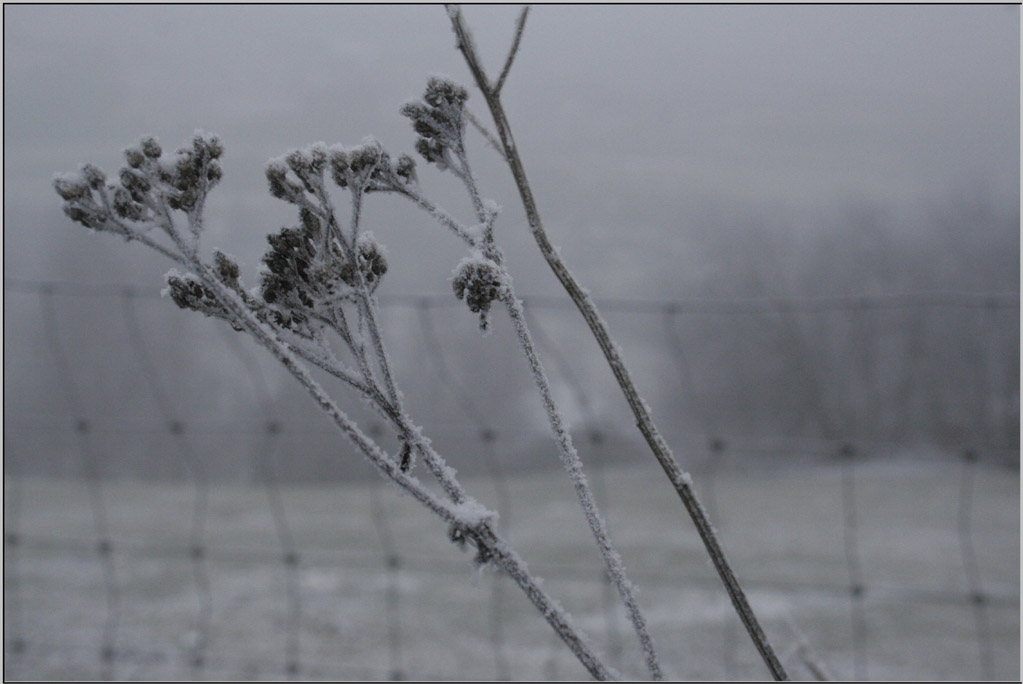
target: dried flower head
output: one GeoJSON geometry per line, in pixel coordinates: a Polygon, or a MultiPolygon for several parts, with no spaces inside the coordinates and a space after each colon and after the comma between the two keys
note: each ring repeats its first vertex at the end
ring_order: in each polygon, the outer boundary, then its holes
{"type": "Polygon", "coordinates": [[[93,193],[96,186],[101,187],[105,178],[100,170],[85,164],[80,172],[55,175],[53,182],[55,191],[64,200],[63,211],[69,218],[91,229],[102,230],[105,226],[110,217],[109,212],[97,202],[93,193]]]}
{"type": "MultiPolygon", "coordinates": [[[[367,231],[358,235],[355,245],[359,271],[361,272],[363,280],[372,292],[377,287],[382,276],[386,273],[388,268],[384,248],[376,239],[372,232],[367,231]]],[[[341,266],[340,274],[341,278],[347,285],[354,287],[358,285],[354,270],[349,262],[341,266]]]]}
{"type": "Polygon", "coordinates": [[[140,148],[126,148],[124,151],[124,155],[129,167],[136,169],[141,167],[145,161],[146,156],[140,148]]]}
{"type": "Polygon", "coordinates": [[[458,149],[462,143],[462,137],[465,127],[464,104],[468,97],[468,91],[460,85],[441,77],[430,77],[422,101],[410,102],[402,107],[401,113],[412,121],[414,130],[420,136],[416,143],[416,149],[428,162],[437,164],[442,170],[449,165],[447,154],[450,149],[458,149]]]}
{"type": "MultiPolygon", "coordinates": [[[[217,136],[199,131],[193,136],[192,147],[179,150],[176,159],[167,167],[157,167],[160,177],[177,191],[167,193],[167,200],[171,208],[190,211],[196,207],[206,194],[222,177],[222,168],[218,160],[223,155],[223,148],[217,136]]],[[[144,152],[148,146],[147,156],[158,149],[154,139],[144,139],[141,146],[144,152]]]]}
{"type": "Polygon", "coordinates": [[[288,167],[284,159],[272,159],[267,164],[265,172],[269,187],[270,194],[275,197],[293,203],[300,203],[303,195],[303,187],[288,178],[288,167]]]}
{"type": "Polygon", "coordinates": [[[418,181],[415,166],[415,159],[405,154],[400,155],[393,168],[394,175],[405,185],[415,185],[418,181]]]}
{"type": "Polygon", "coordinates": [[[240,290],[240,285],[239,281],[240,271],[237,262],[220,250],[215,248],[214,253],[214,270],[219,280],[233,289],[240,290]]]}
{"type": "Polygon", "coordinates": [[[162,154],[162,148],[154,137],[148,136],[150,137],[144,137],[140,142],[141,151],[145,157],[152,159],[159,159],[162,154]]]}
{"type": "Polygon", "coordinates": [[[292,296],[296,298],[299,304],[310,307],[314,304],[308,290],[313,284],[310,278],[309,269],[316,258],[315,244],[305,227],[283,228],[277,233],[266,236],[271,248],[262,256],[266,270],[263,274],[261,295],[268,304],[274,304],[292,296]]]}
{"type": "Polygon", "coordinates": [[[212,316],[222,318],[226,317],[226,312],[212,291],[202,283],[198,277],[190,273],[183,275],[173,269],[166,274],[167,288],[163,290],[163,294],[170,297],[179,307],[200,312],[207,316],[212,316]]]}
{"type": "Polygon", "coordinates": [[[90,164],[84,164],[81,169],[81,177],[88,185],[91,189],[97,189],[102,188],[106,180],[105,174],[98,168],[90,164]]]}
{"type": "Polygon", "coordinates": [[[308,147],[293,151],[287,154],[284,159],[287,165],[303,185],[306,191],[312,193],[322,188],[324,171],[326,170],[328,157],[327,146],[323,143],[316,143],[308,147]]]}
{"type": "Polygon", "coordinates": [[[437,108],[449,108],[461,110],[468,97],[468,91],[463,87],[443,77],[429,77],[424,99],[429,106],[437,108]]]}
{"type": "Polygon", "coordinates": [[[91,194],[89,185],[84,179],[81,174],[73,174],[59,174],[54,177],[54,188],[61,198],[68,202],[72,202],[87,199],[91,194]]]}
{"type": "Polygon", "coordinates": [[[349,148],[339,145],[332,146],[329,151],[329,160],[333,179],[338,186],[360,192],[367,191],[391,189],[388,176],[391,169],[390,158],[379,142],[368,137],[362,144],[349,148]]]}
{"type": "Polygon", "coordinates": [[[480,314],[480,329],[487,332],[489,326],[489,312],[492,302],[501,298],[507,294],[507,279],[504,270],[492,260],[477,252],[463,259],[454,270],[452,284],[457,299],[464,299],[472,312],[480,314]]]}
{"type": "Polygon", "coordinates": [[[116,215],[121,218],[136,221],[142,220],[145,215],[146,208],[140,203],[134,200],[128,190],[123,187],[115,188],[112,203],[112,207],[116,215]]]}

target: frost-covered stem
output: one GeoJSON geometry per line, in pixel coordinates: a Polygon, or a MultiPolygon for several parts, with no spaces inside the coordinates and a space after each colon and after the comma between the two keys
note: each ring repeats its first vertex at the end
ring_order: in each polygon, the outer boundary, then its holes
{"type": "MultiPolygon", "coordinates": [[[[651,675],[656,681],[663,678],[651,637],[634,595],[632,584],[627,578],[619,555],[614,549],[585,476],[581,461],[550,390],[549,384],[527,326],[521,303],[515,296],[510,278],[504,277],[506,290],[503,297],[542,399],[563,465],[570,476],[610,578],[617,588],[637,633],[651,675]]],[[[478,183],[471,170],[465,148],[460,135],[452,150],[459,163],[456,175],[463,181],[483,229],[475,245],[498,266],[503,262],[500,251],[494,243],[492,227],[495,214],[485,207],[478,183]]],[[[525,16],[524,12],[520,18],[520,29],[525,16]]]]}
{"type": "Polygon", "coordinates": [[[149,247],[180,264],[184,263],[180,256],[175,254],[162,245],[154,241],[147,236],[136,232],[130,235],[130,239],[138,240],[143,244],[149,247]]]}
{"type": "Polygon", "coordinates": [[[504,300],[535,382],[541,395],[550,426],[556,440],[563,465],[571,479],[588,523],[595,538],[609,577],[615,585],[633,624],[645,656],[647,666],[653,678],[660,681],[663,677],[651,637],[635,597],[632,584],[627,578],[619,553],[614,549],[583,471],[582,463],[551,393],[548,380],[527,326],[521,301],[510,292],[504,300]]]}
{"type": "Polygon", "coordinates": [[[470,196],[475,211],[479,220],[484,224],[487,220],[487,214],[484,208],[482,199],[476,179],[472,174],[464,147],[460,142],[454,152],[459,161],[460,167],[456,173],[463,182],[470,196]]]}
{"type": "MultiPolygon", "coordinates": [[[[401,411],[401,401],[390,368],[389,358],[384,347],[377,322],[375,302],[360,268],[356,267],[354,273],[357,282],[358,300],[365,319],[379,367],[383,376],[385,389],[391,402],[401,411]]],[[[352,192],[351,200],[352,212],[352,229],[354,234],[358,233],[360,222],[362,203],[362,190],[352,192]]],[[[357,265],[358,254],[356,249],[356,259],[353,263],[357,265]]]]}
{"type": "Polygon", "coordinates": [[[489,107],[504,151],[504,155],[519,191],[530,229],[543,256],[587,322],[630,406],[640,431],[677,492],[694,523],[713,563],[739,616],[771,674],[777,680],[787,680],[788,676],[763,631],[722,550],[707,516],[694,491],[688,474],[681,469],[664,439],[660,434],[639,394],[603,319],[588,294],[581,288],[548,239],[513,139],[510,126],[498,93],[490,84],[459,8],[448,6],[448,13],[458,40],[458,47],[489,107]]]}
{"type": "Polygon", "coordinates": [[[464,112],[465,117],[477,130],[486,140],[497,153],[504,157],[504,152],[500,142],[478,119],[471,111],[468,107],[465,107],[464,112]]]}
{"type": "Polygon", "coordinates": [[[409,199],[432,216],[440,223],[451,230],[458,237],[471,246],[475,244],[475,240],[466,228],[446,211],[436,205],[430,200],[413,188],[404,188],[399,191],[401,195],[409,199]]]}
{"type": "MultiPolygon", "coordinates": [[[[164,210],[165,216],[163,228],[179,251],[183,258],[178,262],[193,268],[200,267],[205,268],[198,256],[196,246],[187,244],[175,226],[173,219],[168,211],[164,210]]],[[[207,268],[206,274],[210,280],[216,281],[217,285],[222,287],[218,280],[214,278],[209,273],[207,268]]],[[[229,288],[222,288],[226,290],[229,288]]]]}
{"type": "MultiPolygon", "coordinates": [[[[202,230],[201,211],[187,211],[188,235],[177,229],[165,198],[148,195],[145,200],[158,220],[153,222],[166,232],[178,251],[177,255],[163,247],[157,250],[194,272],[186,284],[174,271],[168,277],[171,296],[181,306],[226,319],[235,329],[249,333],[259,345],[267,349],[300,383],[347,438],[384,475],[448,524],[452,540],[464,548],[469,541],[477,548],[476,564],[495,563],[513,577],[535,606],[597,680],[617,677],[617,673],[605,666],[563,609],[540,588],[540,579],[530,574],[525,564],[493,529],[497,515],[464,494],[454,475],[396,401],[390,402],[372,375],[364,372],[365,384],[335,358],[319,332],[310,340],[321,345],[318,353],[303,340],[288,339],[290,334],[262,316],[261,304],[248,297],[237,280],[237,266],[218,251],[214,264],[206,263],[198,255],[198,240],[202,230]],[[367,400],[395,422],[404,440],[422,453],[453,501],[447,501],[432,492],[407,471],[405,461],[389,455],[359,429],[313,377],[303,359],[360,390],[367,400]]],[[[56,191],[66,200],[65,213],[89,228],[129,236],[136,231],[116,220],[108,207],[99,213],[80,179],[56,178],[56,191]]],[[[104,180],[101,172],[92,167],[83,169],[84,180],[94,189],[104,180]]],[[[359,286],[370,319],[375,305],[364,279],[360,277],[359,286]]],[[[349,334],[345,341],[357,356],[365,357],[365,344],[356,349],[349,334]]],[[[140,213],[119,199],[118,213],[140,213]]],[[[383,365],[388,362],[382,346],[373,347],[383,365]]],[[[347,325],[320,318],[321,322],[336,330],[347,325]]],[[[153,156],[154,141],[143,144],[147,155],[153,156]]],[[[328,229],[338,227],[330,210],[328,229]]],[[[129,156],[130,165],[139,158],[137,152],[129,156]]],[[[277,185],[283,195],[291,190],[286,186],[277,185]]],[[[210,184],[203,182],[200,188],[205,192],[210,184]]],[[[295,201],[305,209],[308,202],[295,201]]],[[[393,396],[401,398],[395,387],[393,396]]]]}
{"type": "MultiPolygon", "coordinates": [[[[414,425],[403,404],[401,395],[394,381],[389,359],[378,324],[376,303],[362,274],[361,269],[354,269],[357,282],[358,299],[383,378],[390,406],[381,401],[379,402],[384,410],[393,409],[392,419],[404,438],[421,454],[428,468],[437,479],[451,499],[457,503],[466,499],[464,491],[442,459],[422,436],[418,427],[414,425]]],[[[352,222],[353,232],[357,232],[361,215],[362,191],[354,191],[352,195],[352,222]]]]}
{"type": "Polygon", "coordinates": [[[120,233],[128,240],[136,240],[180,265],[185,265],[185,260],[180,255],[173,252],[147,236],[144,232],[129,225],[126,221],[116,217],[113,211],[106,187],[100,187],[97,192],[104,208],[110,217],[110,221],[120,229],[120,233]]]}
{"type": "Polygon", "coordinates": [[[529,10],[529,6],[524,6],[517,19],[515,33],[512,44],[506,59],[505,64],[499,77],[497,83],[493,87],[493,91],[495,95],[499,95],[517,53],[524,30],[525,23],[529,10]]]}
{"type": "MultiPolygon", "coordinates": [[[[248,309],[235,292],[224,286],[211,274],[206,266],[196,259],[190,263],[207,285],[216,291],[218,298],[237,321],[241,324],[286,367],[355,446],[387,476],[448,524],[466,524],[458,512],[423,487],[417,479],[405,473],[395,461],[387,456],[334,402],[287,347],[274,336],[248,309]]],[[[483,509],[477,516],[484,521],[471,529],[475,541],[482,546],[495,562],[511,576],[594,678],[601,680],[616,679],[618,674],[605,665],[559,604],[543,591],[537,578],[530,573],[525,563],[492,528],[488,520],[494,517],[492,512],[483,509]]],[[[419,443],[427,452],[433,450],[420,438],[419,443]]]]}
{"type": "MultiPolygon", "coordinates": [[[[236,292],[224,285],[210,272],[209,267],[197,258],[190,258],[189,263],[206,285],[216,293],[218,299],[236,322],[247,330],[261,346],[267,349],[294,375],[341,430],[372,463],[403,488],[412,493],[415,498],[449,522],[453,521],[449,509],[414,478],[408,475],[371,440],[361,432],[356,424],[339,408],[308,371],[288,345],[279,339],[273,331],[256,318],[236,292]]],[[[455,486],[461,495],[460,485],[455,481],[455,486]]],[[[377,390],[366,395],[372,399],[377,390]]],[[[442,482],[450,478],[446,471],[442,482]]],[[[377,402],[383,406],[387,403],[377,402]]]]}
{"type": "Polygon", "coordinates": [[[461,166],[461,172],[459,176],[463,182],[471,198],[479,221],[483,229],[481,234],[476,244],[483,252],[489,258],[499,265],[503,263],[503,257],[500,251],[494,243],[493,230],[493,223],[496,217],[496,212],[488,211],[484,204],[478,183],[469,166],[468,158],[463,145],[459,144],[456,153],[461,166]]]}
{"type": "MultiPolygon", "coordinates": [[[[374,348],[378,362],[387,384],[387,392],[391,404],[398,406],[398,396],[387,362],[387,358],[380,342],[375,318],[373,314],[374,307],[360,269],[356,268],[358,302],[361,320],[370,319],[371,336],[375,331],[374,348]]],[[[356,360],[366,386],[372,387],[375,392],[366,392],[367,397],[374,398],[374,394],[380,394],[378,386],[367,357],[365,346],[361,341],[357,341],[348,324],[343,307],[339,305],[332,309],[337,322],[332,327],[344,340],[356,360]]],[[[351,263],[357,263],[357,250],[346,242],[334,215],[334,208],[324,192],[321,201],[327,221],[325,233],[329,235],[332,231],[336,234],[344,256],[351,263]]],[[[353,193],[353,233],[357,229],[359,218],[359,210],[354,207],[359,204],[356,200],[362,193],[353,193]]],[[[375,400],[383,410],[387,411],[387,400],[382,396],[375,400]]],[[[450,483],[444,483],[446,491],[453,492],[450,483]]]]}
{"type": "Polygon", "coordinates": [[[288,345],[298,356],[347,384],[362,394],[369,396],[373,393],[372,386],[363,382],[356,376],[354,371],[346,367],[332,355],[328,359],[325,353],[317,354],[303,344],[298,341],[285,339],[281,341],[288,345]]]}
{"type": "Polygon", "coordinates": [[[527,595],[546,620],[596,680],[617,680],[621,676],[612,668],[604,664],[594,651],[583,634],[573,625],[571,617],[562,607],[542,590],[538,581],[530,572],[526,564],[499,536],[489,525],[479,536],[493,554],[493,562],[506,571],[527,595]]]}
{"type": "MultiPolygon", "coordinates": [[[[424,463],[440,484],[450,499],[456,503],[464,502],[466,494],[458,481],[454,478],[451,470],[445,464],[443,459],[432,447],[409,417],[400,400],[401,395],[393,385],[390,397],[385,396],[370,372],[364,348],[350,343],[350,348],[358,360],[369,389],[365,394],[391,421],[405,439],[423,458],[424,463]]],[[[377,358],[382,368],[387,362],[385,355],[377,358]]],[[[338,307],[339,314],[343,317],[343,311],[338,307]]],[[[328,368],[324,368],[329,372],[334,373],[328,368]]]]}
{"type": "Polygon", "coordinates": [[[351,334],[343,307],[340,302],[334,302],[329,311],[331,315],[331,328],[341,337],[343,342],[348,346],[356,360],[360,371],[364,377],[367,375],[367,370],[364,366],[365,356],[358,353],[361,349],[351,334]]]}

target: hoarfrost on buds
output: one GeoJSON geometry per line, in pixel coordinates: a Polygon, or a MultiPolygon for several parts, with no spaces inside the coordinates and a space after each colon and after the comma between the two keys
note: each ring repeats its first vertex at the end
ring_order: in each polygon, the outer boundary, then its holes
{"type": "Polygon", "coordinates": [[[489,312],[492,302],[506,297],[509,291],[506,272],[502,267],[478,251],[474,251],[471,255],[463,258],[453,271],[452,286],[457,299],[464,299],[472,312],[480,314],[480,329],[486,332],[489,328],[489,312]]]}

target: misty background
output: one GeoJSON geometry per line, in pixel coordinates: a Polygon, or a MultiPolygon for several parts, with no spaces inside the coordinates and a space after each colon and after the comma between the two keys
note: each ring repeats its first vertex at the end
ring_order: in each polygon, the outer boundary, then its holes
{"type": "MultiPolygon", "coordinates": [[[[703,456],[708,436],[786,445],[855,440],[934,449],[978,448],[993,459],[1019,461],[1019,6],[825,6],[540,6],[533,8],[503,99],[548,232],[577,277],[603,308],[640,388],[684,466],[703,456]]],[[[196,442],[211,478],[254,478],[245,456],[270,420],[281,428],[280,476],[302,479],[360,476],[368,471],[277,362],[223,325],[158,298],[168,264],[153,252],[90,232],[63,216],[51,176],[91,161],[112,176],[124,163],[120,151],[150,133],[168,150],[183,146],[198,127],[221,135],[225,177],[207,204],[205,246],[237,256],[246,285],[255,286],[266,234],[297,221],[291,206],[269,196],[262,170],[267,159],[315,141],[352,145],[372,134],[393,154],[413,151],[414,134],[398,108],[421,94],[428,74],[445,74],[471,84],[444,10],[436,6],[4,6],[4,470],[71,476],[82,471],[74,427],[87,419],[107,476],[181,477],[181,465],[168,457],[173,439],[139,350],[153,360],[170,412],[196,442]]],[[[464,245],[396,197],[370,197],[365,223],[387,247],[390,268],[380,289],[385,333],[411,413],[460,471],[477,467],[478,427],[458,401],[461,386],[497,433],[504,462],[523,466],[555,462],[540,403],[507,321],[495,315],[495,333],[482,338],[473,315],[451,295],[450,276],[464,245]]],[[[486,194],[504,207],[496,228],[518,291],[541,333],[540,346],[571,425],[603,438],[587,447],[607,458],[631,459],[638,436],[603,356],[534,246],[510,176],[479,136],[470,154],[486,194]]],[[[491,73],[499,71],[518,7],[479,6],[465,11],[491,73]]],[[[455,179],[419,164],[423,189],[457,216],[470,213],[455,179]]],[[[361,401],[341,389],[341,406],[363,418],[361,401]]],[[[483,99],[470,88],[469,106],[483,118],[483,99]]]]}

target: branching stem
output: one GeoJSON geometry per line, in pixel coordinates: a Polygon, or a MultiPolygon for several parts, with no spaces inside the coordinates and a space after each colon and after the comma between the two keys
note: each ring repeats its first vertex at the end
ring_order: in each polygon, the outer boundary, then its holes
{"type": "MultiPolygon", "coordinates": [[[[465,521],[452,506],[461,502],[446,503],[427,490],[416,478],[404,472],[396,461],[380,449],[333,401],[289,348],[270,331],[248,308],[235,291],[222,284],[199,258],[192,257],[189,264],[208,287],[213,290],[232,318],[278,359],[310,394],[321,408],[357,448],[384,474],[449,525],[464,525],[465,521]]],[[[618,673],[605,665],[562,607],[542,590],[540,582],[492,527],[493,513],[483,509],[479,515],[481,522],[466,529],[471,533],[476,544],[484,549],[487,556],[507,573],[526,594],[537,609],[596,680],[618,679],[618,673]]],[[[431,454],[433,450],[414,432],[411,436],[420,443],[416,445],[431,454]]],[[[175,242],[181,242],[181,238],[174,234],[175,242]]]]}
{"type": "Polygon", "coordinates": [[[653,642],[635,597],[632,585],[627,578],[621,558],[613,546],[584,473],[582,463],[553,398],[546,375],[526,323],[522,303],[511,293],[505,300],[505,304],[528,362],[535,382],[542,397],[546,414],[557,443],[563,466],[569,474],[589,526],[596,541],[608,575],[621,597],[641,645],[648,669],[655,680],[662,680],[663,676],[653,642]]]}
{"type": "Polygon", "coordinates": [[[515,32],[512,44],[506,59],[504,66],[497,82],[493,87],[493,91],[495,95],[499,95],[517,53],[524,30],[525,23],[529,10],[529,5],[523,7],[517,19],[515,32]]]}
{"type": "MultiPolygon", "coordinates": [[[[663,676],[653,643],[620,556],[614,548],[584,473],[582,463],[551,391],[549,383],[527,325],[521,301],[517,299],[506,270],[505,285],[507,292],[503,299],[514,326],[535,383],[542,398],[546,414],[559,451],[559,456],[571,479],[588,524],[595,539],[609,578],[618,590],[641,645],[649,672],[654,680],[662,680],[663,676]]],[[[498,264],[502,262],[500,252],[493,240],[492,222],[494,217],[485,207],[477,181],[470,168],[464,145],[460,144],[454,150],[461,168],[460,178],[465,185],[477,214],[477,219],[486,227],[478,247],[498,264]]]]}
{"type": "MultiPolygon", "coordinates": [[[[694,491],[688,474],[681,469],[667,444],[657,429],[604,322],[591,298],[580,286],[548,239],[511,132],[511,128],[501,101],[498,87],[491,87],[459,8],[449,6],[448,11],[461,53],[488,105],[501,141],[504,155],[516,183],[532,234],[543,256],[583,316],[597,341],[634,415],[638,428],[681,499],[693,522],[741,620],[775,680],[787,680],[788,676],[762,629],[719,543],[707,516],[694,491]]],[[[524,13],[520,22],[520,30],[524,22],[524,13]]]]}

